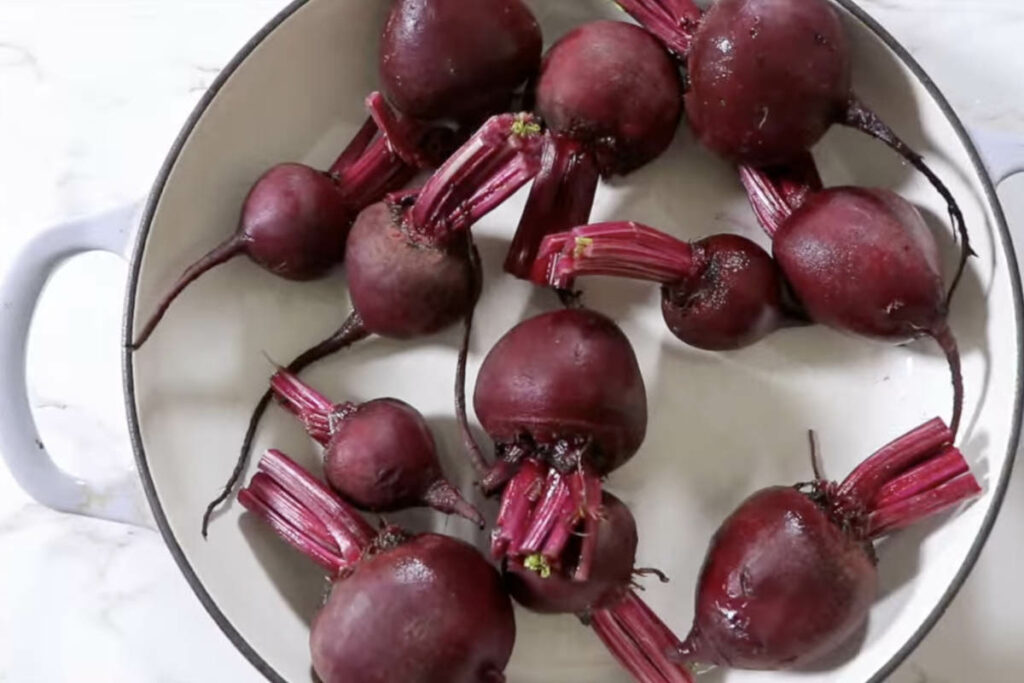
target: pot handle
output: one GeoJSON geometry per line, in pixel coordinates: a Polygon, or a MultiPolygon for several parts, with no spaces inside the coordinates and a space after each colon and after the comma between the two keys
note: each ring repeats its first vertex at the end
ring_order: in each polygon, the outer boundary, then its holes
{"type": "Polygon", "coordinates": [[[89,251],[107,251],[125,258],[139,213],[139,204],[133,204],[104,213],[53,227],[30,240],[13,261],[11,269],[0,285],[0,301],[4,324],[0,326],[0,411],[0,452],[18,484],[39,503],[57,510],[148,527],[153,527],[137,476],[133,475],[110,483],[98,484],[81,480],[60,469],[53,461],[39,435],[31,412],[25,373],[27,337],[35,308],[45,284],[56,268],[68,258],[89,251]]]}
{"type": "Polygon", "coordinates": [[[998,185],[1014,174],[1024,172],[1024,135],[1008,133],[982,127],[973,127],[969,132],[980,155],[985,164],[994,184],[998,185]]]}

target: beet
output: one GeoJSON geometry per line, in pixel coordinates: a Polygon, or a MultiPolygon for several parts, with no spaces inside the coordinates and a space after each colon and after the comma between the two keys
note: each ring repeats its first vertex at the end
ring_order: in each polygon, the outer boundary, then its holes
{"type": "Polygon", "coordinates": [[[657,282],[662,285],[662,312],[666,323],[675,336],[686,343],[699,348],[716,351],[738,349],[754,343],[776,329],[799,322],[801,315],[787,299],[784,283],[776,263],[763,249],[748,239],[734,235],[714,235],[692,243],[683,242],[647,226],[631,222],[611,222],[587,226],[547,236],[541,247],[530,278],[538,283],[551,285],[562,290],[572,287],[576,277],[584,275],[609,275],[657,282]]]}
{"type": "Polygon", "coordinates": [[[827,0],[716,0],[702,17],[693,0],[622,0],[621,6],[665,42],[686,63],[690,86],[685,99],[687,118],[700,141],[728,161],[756,167],[788,162],[811,148],[834,123],[855,128],[886,144],[922,173],[946,202],[954,227],[964,244],[957,279],[971,251],[962,213],[950,191],[919,155],[852,92],[850,45],[838,14],[827,0]]]}
{"type": "Polygon", "coordinates": [[[436,167],[453,147],[452,140],[472,132],[484,117],[507,110],[517,89],[537,73],[542,49],[541,28],[521,0],[475,0],[472,4],[453,0],[395,0],[381,38],[378,62],[381,83],[388,102],[377,92],[367,98],[370,117],[327,173],[295,163],[275,165],[257,181],[245,202],[237,232],[188,268],[164,297],[132,343],[136,350],[147,340],[175,298],[201,274],[242,253],[268,271],[291,280],[317,279],[343,259],[348,230],[359,211],[406,184],[419,169],[436,167]]]}
{"type": "Polygon", "coordinates": [[[668,580],[655,570],[634,570],[634,563],[638,540],[636,524],[630,511],[619,499],[605,491],[603,495],[593,559],[593,569],[588,579],[582,581],[574,580],[561,573],[545,571],[545,565],[536,558],[527,558],[526,564],[512,558],[505,564],[504,577],[506,588],[516,601],[533,611],[552,614],[563,613],[576,614],[584,624],[592,627],[614,657],[641,683],[688,683],[692,680],[686,667],[670,661],[665,653],[681,648],[682,644],[635,592],[635,576],[655,573],[664,581],[668,580]]]}
{"type": "Polygon", "coordinates": [[[946,317],[953,289],[944,289],[938,247],[922,216],[912,204],[889,190],[875,188],[837,187],[810,193],[795,207],[782,197],[779,178],[748,167],[741,170],[741,176],[763,227],[773,238],[773,254],[804,309],[812,320],[851,333],[896,344],[927,336],[935,339],[947,357],[954,391],[951,424],[954,434],[958,431],[962,412],[963,390],[958,347],[946,317]]]}
{"type": "Polygon", "coordinates": [[[349,403],[335,404],[291,373],[281,368],[271,379],[272,390],[279,403],[299,418],[312,438],[324,446],[324,470],[326,479],[334,490],[360,509],[381,512],[388,512],[424,505],[448,514],[459,514],[483,528],[484,521],[478,510],[464,499],[456,488],[442,473],[433,436],[423,416],[409,404],[395,398],[380,398],[360,404],[349,403]]]}
{"type": "Polygon", "coordinates": [[[872,541],[977,496],[982,491],[959,450],[952,446],[953,434],[939,419],[932,420],[885,446],[856,468],[841,485],[825,481],[818,475],[813,483],[794,487],[770,487],[753,494],[716,530],[702,568],[696,594],[696,614],[692,630],[675,657],[679,661],[754,669],[785,669],[815,661],[845,642],[863,623],[877,594],[877,573],[872,541]]]}
{"type": "Polygon", "coordinates": [[[272,449],[264,456],[249,486],[238,493],[240,503],[269,524],[280,537],[327,569],[333,584],[328,598],[313,622],[310,641],[313,669],[323,683],[373,683],[381,681],[402,681],[406,683],[500,683],[513,647],[516,632],[512,608],[497,572],[473,546],[439,534],[411,535],[390,525],[376,532],[354,510],[282,453],[272,449]]]}
{"type": "Polygon", "coordinates": [[[511,94],[536,73],[541,58],[542,44],[541,30],[530,10],[519,0],[478,0],[468,3],[463,0],[398,0],[390,12],[380,45],[379,74],[382,90],[392,105],[409,116],[423,120],[448,119],[470,122],[505,109],[509,104],[511,94]]]}
{"type": "MultiPolygon", "coordinates": [[[[486,493],[504,489],[498,524],[492,535],[492,551],[496,557],[519,559],[536,555],[535,561],[567,574],[563,556],[576,529],[584,536],[571,575],[582,581],[591,573],[601,497],[601,478],[626,462],[639,448],[645,436],[647,420],[646,392],[636,356],[627,338],[611,319],[592,311],[569,309],[539,315],[520,323],[504,335],[485,357],[477,377],[473,403],[479,420],[497,447],[499,460],[490,467],[470,437],[466,439],[468,452],[486,493]]],[[[456,404],[460,422],[465,423],[464,406],[456,404]]]]}
{"type": "Polygon", "coordinates": [[[537,110],[550,129],[543,167],[534,184],[504,267],[516,277],[526,278],[543,236],[585,223],[589,218],[599,176],[607,177],[629,173],[653,160],[668,147],[674,136],[682,110],[682,88],[679,74],[668,54],[650,34],[634,25],[611,21],[595,21],[572,30],[547,51],[535,89],[537,110]]]}
{"type": "MultiPolygon", "coordinates": [[[[358,217],[348,237],[346,267],[352,311],[338,330],[291,361],[285,368],[294,375],[315,362],[374,334],[395,339],[410,339],[440,331],[468,315],[479,295],[480,279],[469,227],[535,176],[540,164],[540,128],[530,114],[503,114],[492,117],[436,171],[420,191],[389,196],[385,201],[366,208],[358,217]]],[[[266,391],[253,411],[235,468],[221,494],[208,507],[203,519],[204,536],[214,509],[228,498],[243,472],[259,422],[271,399],[271,390],[266,391]]]]}

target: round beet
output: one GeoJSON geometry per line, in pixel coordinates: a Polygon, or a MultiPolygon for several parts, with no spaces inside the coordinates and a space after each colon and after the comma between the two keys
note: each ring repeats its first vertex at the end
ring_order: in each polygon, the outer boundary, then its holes
{"type": "Polygon", "coordinates": [[[542,314],[519,323],[502,337],[486,356],[479,370],[474,395],[474,409],[488,435],[504,450],[524,441],[537,450],[551,452],[551,458],[558,458],[564,445],[577,444],[586,451],[585,462],[597,475],[604,475],[623,465],[639,448],[646,434],[647,416],[646,392],[636,356],[626,336],[610,318],[586,309],[566,309],[542,314]]]}
{"type": "Polygon", "coordinates": [[[310,640],[313,666],[323,683],[351,683],[389,681],[408,683],[497,683],[505,680],[502,672],[509,659],[515,639],[514,619],[508,597],[504,594],[498,574],[474,547],[446,536],[425,533],[359,562],[349,576],[334,583],[328,600],[313,622],[310,640]]]}
{"type": "MultiPolygon", "coordinates": [[[[469,432],[462,397],[457,395],[456,406],[467,452],[486,492],[503,491],[498,521],[492,536],[492,554],[555,571],[582,581],[591,576],[601,517],[601,478],[626,462],[639,448],[645,435],[647,420],[646,393],[635,353],[622,331],[609,318],[589,310],[567,309],[539,315],[518,324],[500,339],[481,364],[474,394],[474,407],[485,430],[496,443],[500,459],[490,467],[469,432]],[[581,537],[578,549],[571,548],[574,536],[581,537]]],[[[462,357],[457,375],[457,388],[464,378],[462,357]]]]}
{"type": "Polygon", "coordinates": [[[665,50],[649,33],[634,25],[615,21],[594,21],[572,30],[551,47],[544,58],[536,89],[536,109],[552,131],[584,143],[596,157],[602,175],[625,174],[649,162],[661,154],[672,141],[681,115],[681,86],[678,70],[665,50]]]}
{"type": "Polygon", "coordinates": [[[534,184],[504,265],[510,274],[526,279],[543,236],[588,222],[599,177],[629,173],[655,159],[671,144],[682,112],[682,87],[678,69],[665,50],[652,35],[635,25],[612,21],[595,21],[572,30],[547,51],[535,89],[537,110],[550,128],[544,165],[534,184]]]}
{"type": "Polygon", "coordinates": [[[814,193],[776,232],[773,239],[774,255],[810,316],[818,322],[861,335],[895,343],[902,343],[926,334],[936,336],[946,329],[945,292],[937,244],[919,212],[913,205],[889,190],[873,188],[837,187],[814,193]]]}
{"type": "MultiPolygon", "coordinates": [[[[584,581],[573,580],[566,574],[572,574],[575,566],[566,566],[567,573],[546,571],[528,559],[529,568],[519,559],[510,559],[505,565],[504,580],[508,592],[517,602],[536,612],[552,614],[564,613],[583,614],[612,605],[622,599],[625,593],[630,590],[633,579],[635,557],[638,540],[635,520],[627,507],[614,495],[603,490],[599,518],[597,526],[598,538],[594,548],[593,567],[589,578],[584,581]]],[[[572,557],[574,548],[569,550],[567,556],[572,557]]]]}
{"type": "Polygon", "coordinates": [[[696,617],[685,646],[694,660],[745,669],[789,668],[818,658],[845,642],[862,624],[877,593],[877,570],[870,545],[844,532],[820,505],[793,487],[772,487],[753,494],[718,528],[698,581],[696,617]]]}
{"type": "Polygon", "coordinates": [[[324,471],[328,483],[349,502],[364,510],[387,512],[425,505],[448,514],[459,514],[483,528],[484,521],[478,510],[463,498],[456,487],[443,476],[433,436],[423,416],[409,404],[394,398],[380,398],[361,404],[347,403],[335,404],[290,372],[281,368],[271,379],[271,390],[275,399],[301,421],[310,436],[324,446],[324,471]]]}
{"type": "Polygon", "coordinates": [[[851,62],[847,37],[837,13],[828,3],[817,0],[717,0],[704,15],[687,58],[690,87],[685,98],[687,118],[700,141],[718,154],[737,163],[760,165],[783,162],[816,144],[832,124],[844,117],[851,91],[851,62]]]}
{"type": "Polygon", "coordinates": [[[328,599],[313,621],[310,642],[313,668],[322,683],[377,683],[388,680],[409,683],[500,683],[514,644],[515,626],[512,607],[497,572],[472,545],[438,534],[410,535],[390,525],[377,532],[344,502],[285,455],[272,449],[260,460],[258,472],[238,496],[241,505],[266,522],[283,539],[325,568],[334,583],[328,599]]]}
{"type": "Polygon", "coordinates": [[[541,56],[542,40],[540,28],[530,10],[519,0],[397,0],[389,15],[380,44],[379,75],[382,89],[391,104],[407,115],[423,120],[446,119],[466,121],[505,109],[509,105],[513,92],[536,73],[541,56]]]}
{"type": "Polygon", "coordinates": [[[763,249],[748,239],[733,235],[716,235],[691,243],[683,242],[647,226],[631,222],[612,222],[587,226],[547,236],[542,244],[531,274],[531,280],[567,291],[580,275],[605,275],[632,278],[662,283],[662,315],[673,334],[687,344],[709,350],[728,350],[741,348],[754,343],[776,329],[796,322],[795,313],[785,300],[783,279],[775,262],[763,249]]]}
{"type": "Polygon", "coordinates": [[[746,500],[722,523],[711,540],[697,586],[695,615],[692,630],[677,654],[678,661],[764,670],[782,669],[809,663],[827,654],[849,639],[865,620],[879,588],[872,541],[948,509],[982,492],[960,451],[952,446],[953,434],[937,417],[890,443],[863,462],[840,484],[823,480],[817,470],[812,484],[762,489],[746,500]]]}

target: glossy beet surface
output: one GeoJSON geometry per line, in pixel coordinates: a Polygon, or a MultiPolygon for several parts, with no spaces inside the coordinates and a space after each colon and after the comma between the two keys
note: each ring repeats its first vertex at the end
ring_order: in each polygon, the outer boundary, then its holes
{"type": "Polygon", "coordinates": [[[902,342],[945,328],[946,299],[937,244],[919,212],[908,202],[889,190],[848,187],[839,187],[816,193],[779,228],[773,240],[774,255],[801,302],[816,322],[862,335],[891,342],[902,342]]]}
{"type": "Polygon", "coordinates": [[[722,234],[701,240],[693,244],[694,260],[698,265],[698,276],[663,287],[662,312],[666,323],[675,336],[687,344],[709,350],[730,350],[749,346],[786,323],[787,317],[783,308],[783,283],[779,269],[771,256],[755,243],[741,236],[722,234]]]}
{"type": "Polygon", "coordinates": [[[479,371],[474,396],[474,407],[483,427],[496,442],[511,443],[527,434],[536,444],[550,444],[562,439],[590,436],[594,449],[587,458],[599,474],[612,471],[636,452],[645,437],[647,418],[646,393],[636,356],[628,340],[616,324],[604,315],[586,309],[566,309],[540,315],[520,323],[503,336],[487,355],[479,371]]]}
{"type": "Polygon", "coordinates": [[[686,116],[701,142],[723,157],[736,162],[760,165],[785,161],[815,144],[832,124],[842,119],[850,99],[851,62],[846,35],[836,11],[823,0],[717,0],[704,16],[694,39],[687,63],[691,86],[686,97],[686,116]]]}
{"type": "Polygon", "coordinates": [[[617,498],[608,492],[602,492],[601,516],[597,529],[598,537],[593,556],[593,569],[587,581],[574,580],[561,573],[556,572],[545,578],[514,560],[508,562],[504,574],[505,584],[511,596],[519,603],[531,610],[542,613],[567,613],[580,614],[610,605],[621,599],[630,586],[638,541],[636,525],[630,510],[617,498]]]}
{"type": "Polygon", "coordinates": [[[468,120],[508,108],[513,91],[535,73],[540,61],[542,41],[540,28],[529,9],[518,0],[396,0],[384,30],[380,45],[379,74],[382,89],[389,101],[403,114],[424,120],[445,119],[468,120]]]}
{"type": "Polygon", "coordinates": [[[877,591],[877,575],[873,555],[866,544],[851,537],[832,521],[822,507],[793,487],[774,487],[761,490],[746,500],[720,527],[713,538],[699,578],[695,622],[685,647],[691,653],[690,660],[748,669],[770,669],[787,668],[816,659],[844,642],[863,622],[877,591]]]}
{"type": "Polygon", "coordinates": [[[364,209],[350,231],[347,248],[346,271],[352,307],[359,314],[367,331],[388,337],[402,339],[433,333],[461,319],[475,302],[478,293],[468,253],[470,248],[468,237],[463,235],[444,247],[433,247],[412,239],[397,218],[394,208],[383,202],[364,209]]]}
{"type": "Polygon", "coordinates": [[[313,622],[310,643],[314,668],[325,683],[496,683],[504,680],[502,672],[511,655],[515,637],[515,625],[511,603],[503,591],[498,573],[473,547],[444,535],[424,534],[360,562],[349,577],[335,582],[328,600],[313,622]]]}
{"type": "Polygon", "coordinates": [[[586,24],[570,32],[547,52],[536,89],[537,109],[553,131],[583,142],[592,147],[602,174],[623,174],[645,164],[663,152],[674,136],[682,109],[680,80],[677,67],[659,42],[644,30],[633,25],[614,21],[599,21],[586,24]]]}
{"type": "Polygon", "coordinates": [[[275,166],[260,178],[249,193],[242,210],[240,230],[244,236],[246,253],[257,263],[273,273],[289,279],[304,280],[318,277],[342,260],[349,227],[354,217],[339,188],[329,175],[301,164],[286,163],[275,166]]]}

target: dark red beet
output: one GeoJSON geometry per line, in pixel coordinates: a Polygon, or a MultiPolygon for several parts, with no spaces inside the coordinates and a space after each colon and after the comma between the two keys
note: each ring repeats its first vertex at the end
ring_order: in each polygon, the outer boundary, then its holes
{"type": "Polygon", "coordinates": [[[954,395],[951,425],[955,434],[961,421],[963,390],[958,347],[947,321],[948,297],[943,282],[938,247],[922,216],[913,205],[889,190],[851,187],[830,188],[807,195],[795,210],[782,198],[778,179],[748,167],[741,170],[741,176],[763,227],[773,238],[773,254],[810,319],[844,331],[897,344],[930,335],[944,351],[950,367],[954,395]]]}
{"type": "Polygon", "coordinates": [[[518,559],[535,556],[534,562],[567,574],[565,552],[576,529],[583,535],[577,559],[573,561],[572,576],[582,581],[590,576],[600,514],[601,478],[624,463],[639,449],[647,428],[646,394],[635,353],[622,331],[609,318],[591,311],[568,309],[537,316],[522,322],[505,334],[489,352],[478,373],[473,405],[482,424],[497,446],[500,460],[490,468],[465,428],[464,405],[457,398],[457,410],[468,452],[487,493],[504,488],[499,522],[492,535],[493,555],[518,559]]]}
{"type": "Polygon", "coordinates": [[[583,275],[606,275],[632,278],[662,283],[662,314],[670,330],[685,343],[708,350],[731,350],[750,345],[776,329],[796,322],[784,299],[784,284],[776,264],[762,248],[745,238],[734,235],[716,235],[691,243],[683,242],[647,226],[631,222],[613,222],[587,226],[547,236],[543,242],[531,276],[534,281],[564,290],[571,287],[576,277],[583,275]]]}
{"type": "Polygon", "coordinates": [[[504,574],[505,584],[513,598],[529,609],[543,613],[569,613],[578,615],[583,623],[592,627],[612,654],[639,683],[688,683],[692,680],[686,666],[670,662],[666,653],[681,648],[681,643],[634,591],[634,576],[647,573],[660,574],[653,570],[634,570],[637,536],[636,524],[628,508],[619,499],[603,491],[591,576],[583,581],[572,580],[557,572],[550,572],[539,558],[527,558],[528,567],[516,560],[507,561],[504,574]]]}
{"type": "MultiPolygon", "coordinates": [[[[540,164],[540,127],[530,114],[505,114],[492,117],[436,171],[419,192],[389,196],[385,201],[366,208],[355,221],[347,242],[347,274],[352,311],[339,330],[299,355],[285,367],[293,373],[372,334],[403,340],[436,332],[469,315],[479,294],[479,276],[469,228],[535,176],[540,164]]],[[[268,389],[253,411],[236,467],[223,491],[209,506],[202,521],[205,535],[212,511],[228,497],[243,471],[258,424],[272,396],[268,389]]]]}
{"type": "Polygon", "coordinates": [[[959,451],[951,445],[953,433],[937,418],[895,440],[857,467],[841,485],[818,479],[810,486],[766,488],[749,497],[719,528],[712,540],[698,582],[694,625],[677,658],[682,661],[754,669],[780,669],[808,663],[832,651],[848,639],[863,623],[877,592],[877,577],[871,541],[974,497],[982,491],[959,451]]]}
{"type": "Polygon", "coordinates": [[[507,258],[505,270],[526,279],[543,236],[588,222],[598,177],[629,173],[659,156],[672,141],[682,110],[682,89],[678,70],[659,42],[643,29],[622,22],[596,21],[572,30],[547,51],[536,87],[536,108],[551,130],[543,169],[536,179],[507,258]]]}
{"type": "Polygon", "coordinates": [[[335,404],[291,373],[281,369],[271,378],[271,386],[277,401],[300,419],[309,435],[324,446],[324,473],[329,484],[348,501],[364,510],[387,512],[425,505],[448,514],[459,514],[483,528],[484,521],[477,509],[467,502],[442,473],[433,436],[423,416],[409,404],[394,398],[380,398],[359,405],[351,403],[335,404]]]}
{"type": "Polygon", "coordinates": [[[946,202],[954,225],[963,243],[960,271],[971,252],[963,216],[952,194],[920,157],[852,93],[850,47],[839,15],[827,0],[717,0],[701,18],[693,0],[622,0],[621,6],[650,29],[686,60],[690,83],[685,100],[688,119],[699,139],[716,153],[737,164],[755,166],[786,163],[810,149],[835,122],[858,129],[889,146],[922,173],[946,202]]]}
{"type": "Polygon", "coordinates": [[[515,626],[512,607],[498,574],[472,546],[437,533],[411,536],[394,527],[385,527],[378,533],[340,499],[284,455],[272,449],[260,461],[260,471],[239,494],[239,502],[270,525],[278,535],[329,571],[333,584],[330,595],[313,622],[310,640],[313,669],[323,683],[376,683],[388,680],[409,683],[500,683],[514,644],[515,626]]]}
{"type": "Polygon", "coordinates": [[[530,10],[518,0],[400,0],[394,4],[384,30],[380,47],[379,74],[382,90],[392,104],[407,115],[423,120],[452,119],[459,121],[472,120],[506,108],[514,91],[535,74],[541,57],[542,41],[540,28],[530,10]]]}

